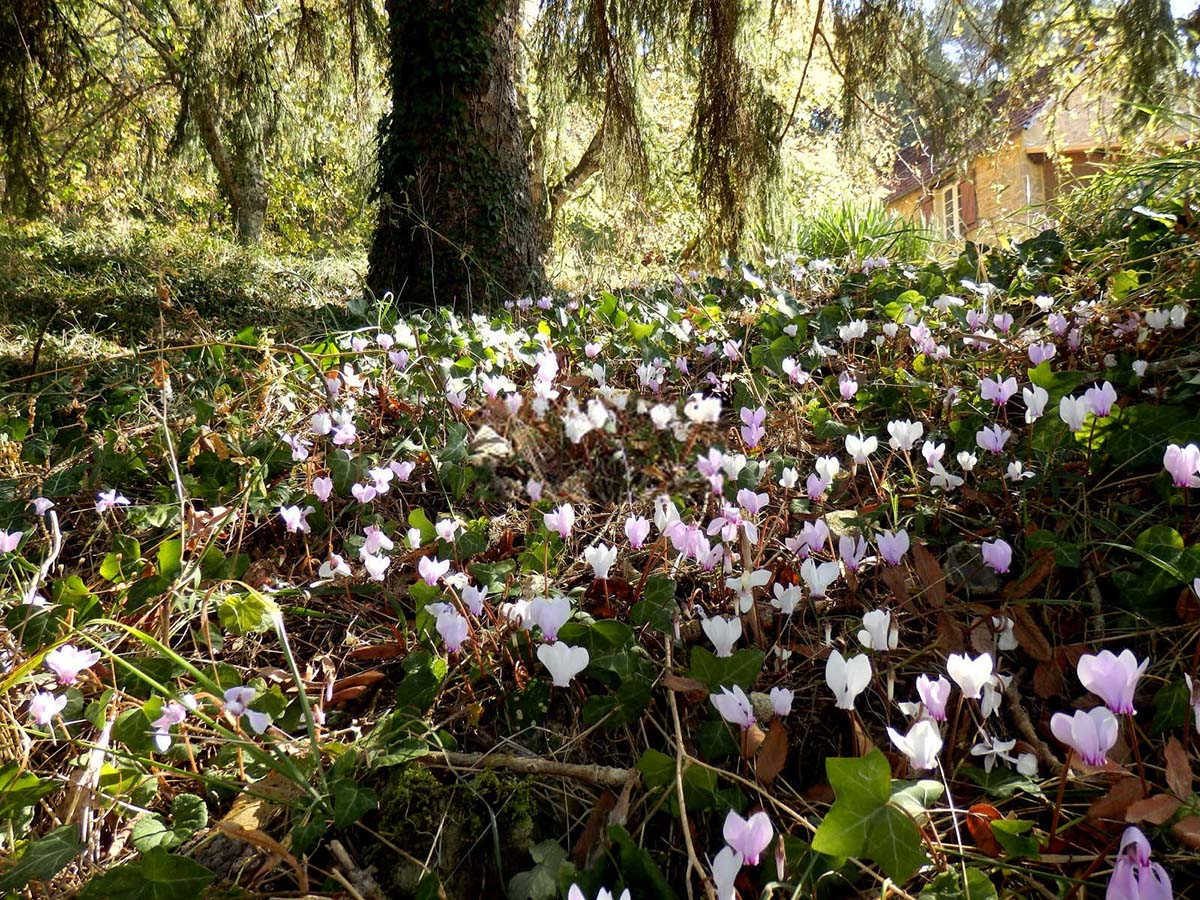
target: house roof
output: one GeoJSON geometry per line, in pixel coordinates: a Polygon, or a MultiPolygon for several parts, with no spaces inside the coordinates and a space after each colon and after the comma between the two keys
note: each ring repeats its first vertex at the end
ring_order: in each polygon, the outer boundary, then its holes
{"type": "MultiPolygon", "coordinates": [[[[926,186],[942,177],[953,169],[961,157],[936,159],[924,144],[914,143],[900,150],[893,161],[892,175],[888,182],[889,192],[885,202],[890,203],[926,186]]],[[[1006,90],[997,95],[990,104],[996,112],[1007,110],[1008,136],[1028,128],[1047,102],[1047,96],[1011,104],[1011,92],[1006,90]]],[[[970,156],[981,149],[977,143],[975,147],[966,151],[970,156]]]]}

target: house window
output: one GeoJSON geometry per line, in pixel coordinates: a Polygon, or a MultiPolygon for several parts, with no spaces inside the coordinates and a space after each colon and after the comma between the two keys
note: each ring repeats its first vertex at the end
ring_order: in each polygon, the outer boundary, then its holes
{"type": "Polygon", "coordinates": [[[934,220],[935,229],[940,237],[946,240],[958,240],[963,236],[960,212],[960,191],[958,182],[935,191],[934,220]]]}

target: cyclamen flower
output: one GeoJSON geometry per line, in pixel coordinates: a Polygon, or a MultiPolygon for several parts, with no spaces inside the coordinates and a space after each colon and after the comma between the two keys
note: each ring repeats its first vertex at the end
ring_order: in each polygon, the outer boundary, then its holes
{"type": "Polygon", "coordinates": [[[65,644],[50,651],[46,654],[43,661],[45,666],[53,672],[59,684],[65,686],[74,685],[78,677],[79,673],[92,667],[101,657],[100,652],[93,650],[83,650],[70,644],[65,644]]]}
{"type": "Polygon", "coordinates": [[[44,726],[50,724],[52,720],[62,712],[69,700],[65,693],[59,696],[46,692],[39,692],[30,700],[28,710],[30,716],[37,725],[44,726]]]}
{"type": "Polygon", "coordinates": [[[909,537],[903,528],[894,533],[889,531],[880,532],[877,536],[877,545],[881,556],[889,565],[898,566],[910,547],[909,537]]]}
{"type": "Polygon", "coordinates": [[[544,514],[544,524],[547,529],[558,534],[564,540],[568,539],[571,533],[576,516],[572,504],[566,503],[561,505],[551,512],[544,514]]]}
{"type": "Polygon", "coordinates": [[[760,406],[756,409],[742,408],[740,412],[740,417],[743,424],[740,429],[740,433],[747,447],[752,449],[756,447],[766,432],[764,425],[766,414],[765,408],[760,406]]]}
{"type": "Polygon", "coordinates": [[[1077,675],[1084,687],[1102,699],[1109,710],[1118,715],[1132,715],[1136,713],[1133,702],[1137,682],[1148,666],[1149,658],[1139,663],[1131,650],[1125,648],[1119,656],[1108,650],[1102,650],[1098,655],[1084,654],[1077,663],[1077,675]]]}
{"type": "Polygon", "coordinates": [[[734,685],[732,690],[722,685],[719,693],[710,695],[710,701],[724,719],[730,723],[736,725],[745,730],[755,723],[755,717],[752,704],[740,686],[734,685]]]}
{"type": "Polygon", "coordinates": [[[887,731],[893,743],[909,760],[913,768],[922,770],[935,768],[937,764],[937,757],[943,745],[943,741],[936,725],[930,719],[921,719],[912,726],[905,736],[889,726],[887,731]]]}
{"type": "Polygon", "coordinates": [[[55,507],[55,503],[51,500],[45,497],[35,497],[30,501],[34,507],[35,514],[40,517],[45,515],[51,509],[55,507]]]}
{"type": "Polygon", "coordinates": [[[854,464],[859,465],[866,464],[870,455],[878,448],[878,438],[871,436],[865,438],[860,434],[855,435],[845,435],[845,447],[847,452],[851,457],[854,464]]]}
{"type": "Polygon", "coordinates": [[[441,560],[428,556],[422,556],[418,563],[418,573],[426,585],[433,588],[448,572],[451,564],[449,560],[441,560]]]}
{"type": "Polygon", "coordinates": [[[863,653],[846,660],[837,650],[833,650],[826,663],[825,676],[827,684],[836,697],[836,706],[841,709],[853,710],[856,697],[869,685],[872,670],[868,657],[863,653]]]}
{"type": "Polygon", "coordinates": [[[1022,388],[1022,394],[1026,407],[1025,418],[1026,424],[1033,424],[1043,415],[1046,404],[1049,398],[1048,392],[1042,387],[1035,385],[1030,388],[1022,388]]]}
{"type": "Polygon", "coordinates": [[[743,855],[726,844],[711,861],[711,867],[714,886],[718,900],[733,900],[735,892],[735,881],[743,865],[743,855]]]}
{"type": "Polygon", "coordinates": [[[235,721],[245,716],[250,727],[255,733],[262,734],[271,723],[271,718],[269,714],[250,709],[249,705],[255,699],[257,692],[255,688],[247,686],[236,686],[224,691],[225,710],[235,721]]]}
{"type": "Polygon", "coordinates": [[[1091,407],[1085,398],[1077,398],[1069,395],[1060,398],[1059,413],[1061,419],[1073,433],[1082,429],[1084,420],[1091,411],[1091,407]]]}
{"type": "Polygon", "coordinates": [[[802,598],[802,592],[798,585],[785,585],[777,581],[773,586],[773,596],[770,601],[771,605],[780,611],[783,615],[788,616],[792,615],[802,598]]]}
{"type": "Polygon", "coordinates": [[[326,476],[320,476],[313,479],[312,486],[312,490],[315,497],[322,502],[326,502],[332,494],[334,486],[332,479],[326,476]]]}
{"type": "Polygon", "coordinates": [[[20,543],[23,533],[20,531],[7,532],[0,529],[0,553],[4,553],[15,552],[20,543]]]}
{"type": "Polygon", "coordinates": [[[1076,710],[1072,717],[1062,713],[1056,713],[1052,716],[1050,724],[1052,732],[1058,740],[1074,750],[1087,765],[1100,766],[1107,764],[1107,754],[1118,738],[1119,720],[1106,707],[1097,707],[1088,711],[1076,710]]]}
{"type": "Polygon", "coordinates": [[[1094,414],[1098,417],[1108,416],[1117,399],[1117,393],[1110,382],[1105,381],[1102,386],[1093,386],[1085,392],[1084,398],[1094,414]]]}
{"type": "Polygon", "coordinates": [[[438,615],[436,621],[436,628],[445,643],[448,652],[455,653],[459,651],[469,632],[469,623],[458,611],[451,610],[438,615]]]}
{"type": "Polygon", "coordinates": [[[650,521],[643,517],[630,516],[626,521],[624,528],[625,533],[631,545],[634,549],[640,549],[649,535],[650,529],[650,521]]]}
{"type": "Polygon", "coordinates": [[[1006,405],[1010,398],[1015,395],[1018,389],[1018,385],[1015,376],[1004,380],[988,378],[981,379],[979,383],[980,396],[984,400],[991,400],[995,406],[1000,407],[1006,405]]]}
{"type": "Polygon", "coordinates": [[[746,864],[756,865],[762,852],[769,844],[774,834],[769,818],[765,812],[760,811],[745,819],[730,809],[723,826],[723,836],[728,846],[743,856],[746,864]]]}
{"type": "Polygon", "coordinates": [[[991,680],[993,669],[993,661],[990,653],[983,653],[973,659],[966,654],[951,654],[947,661],[947,670],[951,679],[958,684],[966,699],[980,699],[982,688],[991,680]]]}
{"type": "Polygon", "coordinates": [[[908,453],[912,449],[915,443],[924,434],[924,426],[919,422],[914,422],[907,420],[896,420],[888,423],[887,430],[890,436],[889,444],[894,449],[908,453]]]}
{"type": "Polygon", "coordinates": [[[365,528],[364,532],[365,538],[359,554],[374,554],[380,551],[391,551],[394,547],[394,543],[379,526],[372,525],[365,528]]]}
{"type": "MultiPolygon", "coordinates": [[[[578,885],[572,884],[569,890],[567,900],[588,900],[578,885]]],[[[605,888],[601,888],[596,897],[596,900],[614,900],[613,894],[605,888]]],[[[617,900],[631,900],[630,890],[625,889],[617,900]]]]}
{"type": "Polygon", "coordinates": [[[772,688],[769,694],[769,698],[772,704],[772,708],[776,716],[783,718],[789,715],[791,711],[794,698],[794,691],[783,687],[777,686],[772,688]]]}
{"type": "Polygon", "coordinates": [[[784,467],[782,471],[778,482],[781,487],[789,490],[795,487],[799,478],[799,473],[795,468],[789,467],[784,467]]]}
{"type": "Polygon", "coordinates": [[[337,576],[348,576],[352,573],[349,565],[339,554],[331,554],[328,560],[322,563],[318,570],[318,574],[321,579],[331,579],[337,576]]]}
{"type": "Polygon", "coordinates": [[[753,605],[753,592],[755,588],[765,586],[771,577],[771,572],[767,570],[754,570],[744,572],[736,577],[727,577],[726,582],[726,587],[737,594],[740,612],[745,613],[749,611],[753,605]]]}
{"type": "Polygon", "coordinates": [[[837,562],[831,561],[818,564],[811,558],[803,561],[800,570],[800,574],[812,597],[818,599],[825,597],[828,587],[833,584],[841,574],[837,562]]]}
{"type": "Polygon", "coordinates": [[[863,622],[864,628],[858,631],[858,640],[868,649],[882,651],[896,649],[898,642],[898,629],[893,625],[891,613],[885,610],[873,610],[863,615],[863,622]]]}
{"type": "Polygon", "coordinates": [[[1189,444],[1184,447],[1171,443],[1166,449],[1163,459],[1163,465],[1165,469],[1171,476],[1175,487],[1200,487],[1200,446],[1193,444],[1189,444]]]}
{"type": "Polygon", "coordinates": [[[841,372],[838,377],[839,394],[843,400],[850,400],[855,396],[859,388],[859,384],[852,374],[848,372],[841,372]]]}
{"type": "Polygon", "coordinates": [[[489,592],[489,586],[486,584],[478,588],[469,584],[465,584],[462,588],[460,593],[462,601],[467,607],[471,614],[477,616],[481,615],[484,602],[489,592]]]}
{"type": "Polygon", "coordinates": [[[569,598],[564,595],[559,594],[551,597],[539,597],[533,600],[529,608],[529,616],[532,624],[536,624],[541,630],[544,638],[550,642],[556,641],[558,631],[561,627],[570,617],[572,611],[569,598]]]}
{"type": "Polygon", "coordinates": [[[592,568],[594,577],[599,580],[608,580],[610,570],[617,557],[617,549],[602,543],[590,546],[583,551],[584,558],[592,568]]]}
{"type": "Polygon", "coordinates": [[[1003,574],[1007,573],[1011,564],[1012,556],[1012,547],[1002,539],[997,539],[993,541],[984,541],[981,545],[981,552],[984,563],[998,573],[1003,574]]]}
{"type": "Polygon", "coordinates": [[[378,496],[378,490],[373,484],[357,483],[351,486],[351,494],[362,506],[370,503],[378,496]]]}
{"type": "Polygon", "coordinates": [[[1151,862],[1151,847],[1144,834],[1137,827],[1129,826],[1122,835],[1117,860],[1105,896],[1105,900],[1170,900],[1173,896],[1171,883],[1168,875],[1160,864],[1151,862]]]}
{"type": "Polygon", "coordinates": [[[586,668],[589,662],[589,655],[586,648],[568,645],[562,642],[540,644],[537,651],[538,658],[550,672],[553,685],[557,687],[568,687],[572,679],[586,668]]]}
{"type": "Polygon", "coordinates": [[[1050,342],[1032,344],[1028,349],[1028,356],[1032,364],[1036,366],[1053,358],[1056,354],[1056,348],[1054,344],[1050,342]]]}
{"type": "Polygon", "coordinates": [[[1011,435],[1011,431],[1002,428],[999,424],[977,431],[976,437],[977,443],[980,448],[996,454],[1000,454],[1011,435]]]}
{"type": "Polygon", "coordinates": [[[861,536],[856,539],[847,535],[843,535],[839,538],[838,549],[838,554],[847,571],[853,572],[859,569],[866,555],[868,547],[866,540],[861,536]]]}
{"type": "Polygon", "coordinates": [[[705,634],[713,644],[715,649],[715,655],[719,658],[727,658],[732,656],[733,647],[742,635],[742,623],[738,617],[726,618],[715,616],[702,620],[701,625],[705,634]]]}
{"type": "Polygon", "coordinates": [[[288,533],[294,533],[299,532],[307,534],[312,530],[307,520],[307,516],[315,510],[312,506],[306,506],[303,510],[298,506],[280,506],[279,512],[288,533]]]}
{"type": "Polygon", "coordinates": [[[918,677],[916,684],[917,691],[925,710],[931,718],[937,721],[946,721],[946,708],[952,688],[951,682],[943,676],[939,676],[936,681],[931,680],[927,675],[923,674],[918,677]]]}
{"type": "Polygon", "coordinates": [[[187,708],[182,704],[176,701],[170,701],[164,705],[161,716],[151,723],[154,733],[153,739],[159,752],[165,753],[170,746],[171,740],[169,729],[174,726],[181,724],[187,717],[187,708]]]}
{"type": "Polygon", "coordinates": [[[376,581],[382,581],[391,561],[389,557],[383,555],[369,554],[362,554],[361,559],[370,579],[376,581]]]}
{"type": "Polygon", "coordinates": [[[95,511],[100,514],[119,506],[127,506],[131,503],[127,498],[117,492],[114,488],[114,490],[104,491],[97,494],[97,498],[95,504],[95,511]]]}

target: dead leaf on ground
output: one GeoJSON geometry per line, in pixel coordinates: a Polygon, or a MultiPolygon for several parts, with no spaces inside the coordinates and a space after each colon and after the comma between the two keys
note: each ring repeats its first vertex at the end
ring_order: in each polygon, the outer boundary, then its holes
{"type": "Polygon", "coordinates": [[[1125,821],[1132,823],[1149,822],[1156,825],[1160,825],[1166,822],[1176,813],[1182,804],[1180,800],[1170,795],[1161,793],[1149,796],[1130,805],[1125,813],[1125,821]]]}
{"type": "Polygon", "coordinates": [[[1131,776],[1120,779],[1114,783],[1107,794],[1092,803],[1087,812],[1088,819],[1111,819],[1124,820],[1130,806],[1144,797],[1144,792],[1139,778],[1131,776]]]}
{"type": "Polygon", "coordinates": [[[1172,834],[1183,844],[1192,850],[1200,850],[1200,816],[1186,816],[1172,826],[1172,834]]]}
{"type": "Polygon", "coordinates": [[[940,608],[944,606],[946,599],[946,581],[944,572],[938,561],[923,543],[914,543],[912,549],[917,577],[923,589],[920,597],[929,607],[940,608]]]}
{"type": "Polygon", "coordinates": [[[1008,614],[1014,623],[1014,635],[1022,649],[1034,659],[1040,662],[1048,662],[1053,659],[1053,649],[1041,628],[1035,621],[1025,605],[1014,605],[1008,609],[1008,614]]]}
{"type": "Polygon", "coordinates": [[[1187,754],[1182,745],[1177,738],[1173,737],[1168,742],[1165,749],[1167,785],[1177,798],[1182,800],[1191,797],[1192,793],[1193,774],[1187,754]]]}
{"type": "Polygon", "coordinates": [[[1008,600],[1026,599],[1052,573],[1056,566],[1053,548],[1042,548],[1033,553],[1030,567],[1022,578],[1006,587],[1003,592],[1003,597],[1008,600]]]}
{"type": "Polygon", "coordinates": [[[969,807],[967,814],[967,825],[972,838],[980,851],[996,859],[1002,855],[1003,850],[991,829],[990,822],[1001,818],[1001,814],[995,807],[988,804],[976,804],[969,807]]]}
{"type": "Polygon", "coordinates": [[[769,787],[785,765],[788,749],[788,733],[782,721],[776,717],[772,723],[756,757],[755,766],[756,776],[760,783],[769,787]]]}

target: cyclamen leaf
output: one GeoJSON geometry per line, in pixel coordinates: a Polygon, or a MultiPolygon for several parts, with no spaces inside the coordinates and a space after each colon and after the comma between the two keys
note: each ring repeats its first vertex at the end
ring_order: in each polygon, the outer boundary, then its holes
{"type": "Polygon", "coordinates": [[[31,881],[37,880],[42,881],[52,878],[83,850],[83,845],[78,836],[78,827],[72,824],[55,829],[43,837],[28,844],[16,863],[0,876],[0,893],[19,890],[31,881]]]}

